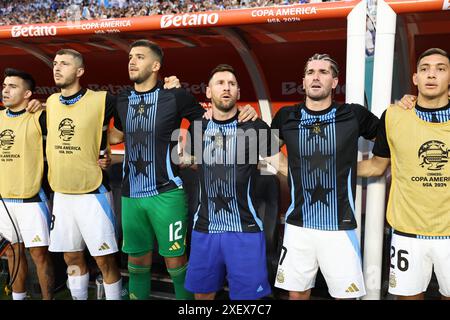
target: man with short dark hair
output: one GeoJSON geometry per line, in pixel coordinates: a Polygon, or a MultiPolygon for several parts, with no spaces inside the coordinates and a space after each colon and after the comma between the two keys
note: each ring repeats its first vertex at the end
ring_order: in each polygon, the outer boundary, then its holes
{"type": "Polygon", "coordinates": [[[53,63],[53,75],[55,83],[62,91],[47,98],[47,120],[48,130],[46,154],[49,166],[49,184],[55,192],[49,250],[55,252],[64,252],[64,259],[68,267],[68,285],[74,300],[87,300],[88,293],[89,274],[84,255],[84,250],[87,245],[103,276],[106,299],[121,300],[121,277],[114,253],[118,251],[114,212],[112,208],[112,196],[107,175],[98,165],[98,158],[107,152],[107,128],[115,107],[115,98],[105,91],[97,92],[80,87],[80,79],[85,71],[83,59],[80,53],[72,49],[62,49],[56,53],[53,63]]]}
{"type": "Polygon", "coordinates": [[[35,263],[43,300],[49,300],[53,298],[53,286],[54,282],[53,269],[48,251],[50,215],[48,204],[49,189],[45,175],[44,151],[45,137],[47,133],[45,114],[41,111],[31,114],[25,110],[35,88],[35,81],[31,75],[23,71],[12,69],[5,69],[4,76],[2,98],[6,110],[0,111],[0,195],[4,202],[0,206],[0,231],[12,244],[7,253],[10,274],[15,280],[12,285],[12,296],[14,300],[23,300],[26,296],[27,259],[25,253],[25,247],[29,248],[30,254],[35,263]]]}
{"type": "Polygon", "coordinates": [[[275,286],[289,291],[290,299],[309,299],[311,290],[314,286],[317,272],[320,267],[332,297],[342,299],[358,298],[365,295],[365,290],[360,249],[355,231],[354,200],[356,185],[356,173],[358,142],[360,136],[370,139],[375,138],[379,119],[361,105],[353,104],[340,105],[333,101],[332,93],[338,83],[338,65],[328,54],[315,54],[307,62],[304,70],[303,85],[306,96],[305,102],[294,106],[284,107],[278,111],[272,122],[272,128],[280,129],[280,138],[287,146],[289,169],[289,185],[291,193],[291,203],[286,214],[286,224],[282,249],[277,273],[275,286]]]}
{"type": "Polygon", "coordinates": [[[399,108],[388,108],[382,115],[376,141],[373,150],[374,158],[358,163],[358,174],[365,177],[382,175],[391,163],[392,181],[387,211],[387,220],[393,230],[391,246],[391,255],[389,292],[396,295],[401,299],[423,299],[434,269],[439,285],[439,290],[444,299],[450,299],[450,167],[448,160],[450,153],[450,105],[449,101],[450,63],[448,52],[438,48],[431,48],[420,54],[417,63],[417,70],[412,79],[418,90],[417,101],[413,110],[403,110],[399,108]]]}

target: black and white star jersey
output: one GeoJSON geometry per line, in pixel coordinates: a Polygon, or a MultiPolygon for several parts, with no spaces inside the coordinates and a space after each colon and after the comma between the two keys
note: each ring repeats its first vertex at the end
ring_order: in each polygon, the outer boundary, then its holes
{"type": "Polygon", "coordinates": [[[254,199],[255,177],[260,174],[257,168],[258,156],[268,157],[279,152],[279,145],[271,145],[279,140],[272,138],[269,126],[260,119],[239,124],[236,116],[226,121],[212,120],[195,121],[190,128],[191,138],[194,142],[194,151],[189,153],[195,155],[200,180],[199,187],[199,204],[194,216],[194,230],[201,232],[215,233],[224,232],[258,232],[263,230],[263,224],[256,210],[257,206],[254,199]],[[195,144],[201,142],[201,149],[196,149],[195,144]]]}
{"type": "Polygon", "coordinates": [[[284,141],[287,147],[289,168],[289,174],[288,178],[291,196],[291,203],[286,213],[286,222],[301,227],[324,230],[347,230],[356,228],[356,221],[354,215],[354,197],[356,189],[356,173],[358,138],[362,136],[367,139],[373,139],[376,135],[379,119],[362,106],[355,104],[345,104],[341,105],[334,103],[328,108],[318,112],[311,111],[303,104],[281,108],[272,121],[272,128],[279,129],[280,138],[284,141]]]}
{"type": "Polygon", "coordinates": [[[116,104],[118,117],[115,122],[114,126],[125,134],[125,157],[123,165],[124,173],[122,188],[122,194],[127,197],[137,198],[153,196],[180,186],[182,182],[178,175],[178,168],[172,161],[171,156],[172,148],[176,148],[177,140],[173,141],[173,132],[180,128],[183,117],[191,121],[202,117],[204,110],[196,101],[194,97],[182,89],[164,90],[159,83],[152,90],[145,92],[140,92],[130,89],[125,91],[118,95],[116,104]]]}

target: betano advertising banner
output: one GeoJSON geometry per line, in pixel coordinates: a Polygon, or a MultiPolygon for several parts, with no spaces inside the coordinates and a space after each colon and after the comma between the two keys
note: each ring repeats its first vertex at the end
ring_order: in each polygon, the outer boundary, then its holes
{"type": "Polygon", "coordinates": [[[187,28],[217,27],[250,24],[282,23],[297,22],[303,20],[337,18],[346,16],[360,0],[355,1],[331,3],[323,3],[275,7],[269,7],[205,12],[170,15],[157,15],[141,17],[100,20],[88,20],[70,21],[62,23],[31,25],[21,25],[0,27],[0,39],[11,38],[20,38],[50,36],[61,36],[87,34],[95,34],[142,31],[187,28]]]}

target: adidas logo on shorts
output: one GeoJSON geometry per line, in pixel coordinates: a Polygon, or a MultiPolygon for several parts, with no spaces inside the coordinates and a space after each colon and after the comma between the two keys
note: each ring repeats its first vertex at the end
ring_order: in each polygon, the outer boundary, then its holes
{"type": "Polygon", "coordinates": [[[175,242],[169,249],[169,251],[173,251],[178,250],[182,247],[177,243],[179,242],[175,242]]]}
{"type": "Polygon", "coordinates": [[[133,293],[130,293],[129,296],[130,300],[138,300],[137,296],[133,293]]]}
{"type": "Polygon", "coordinates": [[[347,289],[345,292],[348,293],[358,292],[359,290],[359,289],[353,282],[347,289]]]}
{"type": "Polygon", "coordinates": [[[42,242],[41,237],[40,239],[39,235],[37,235],[33,238],[32,243],[41,242],[42,242]]]}
{"type": "Polygon", "coordinates": [[[110,249],[110,248],[107,243],[104,242],[99,248],[98,250],[101,251],[110,249]]]}

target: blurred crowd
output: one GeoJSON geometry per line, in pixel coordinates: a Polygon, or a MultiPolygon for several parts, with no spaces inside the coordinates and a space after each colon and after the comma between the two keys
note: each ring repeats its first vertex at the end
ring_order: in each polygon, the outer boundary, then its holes
{"type": "Polygon", "coordinates": [[[149,1],[141,0],[43,0],[39,1],[23,0],[0,0],[0,25],[27,24],[59,22],[63,22],[69,20],[83,20],[141,16],[146,16],[158,14],[175,14],[191,12],[258,7],[269,6],[276,6],[320,2],[330,2],[339,0],[175,0],[157,1],[153,0],[149,1]]]}

